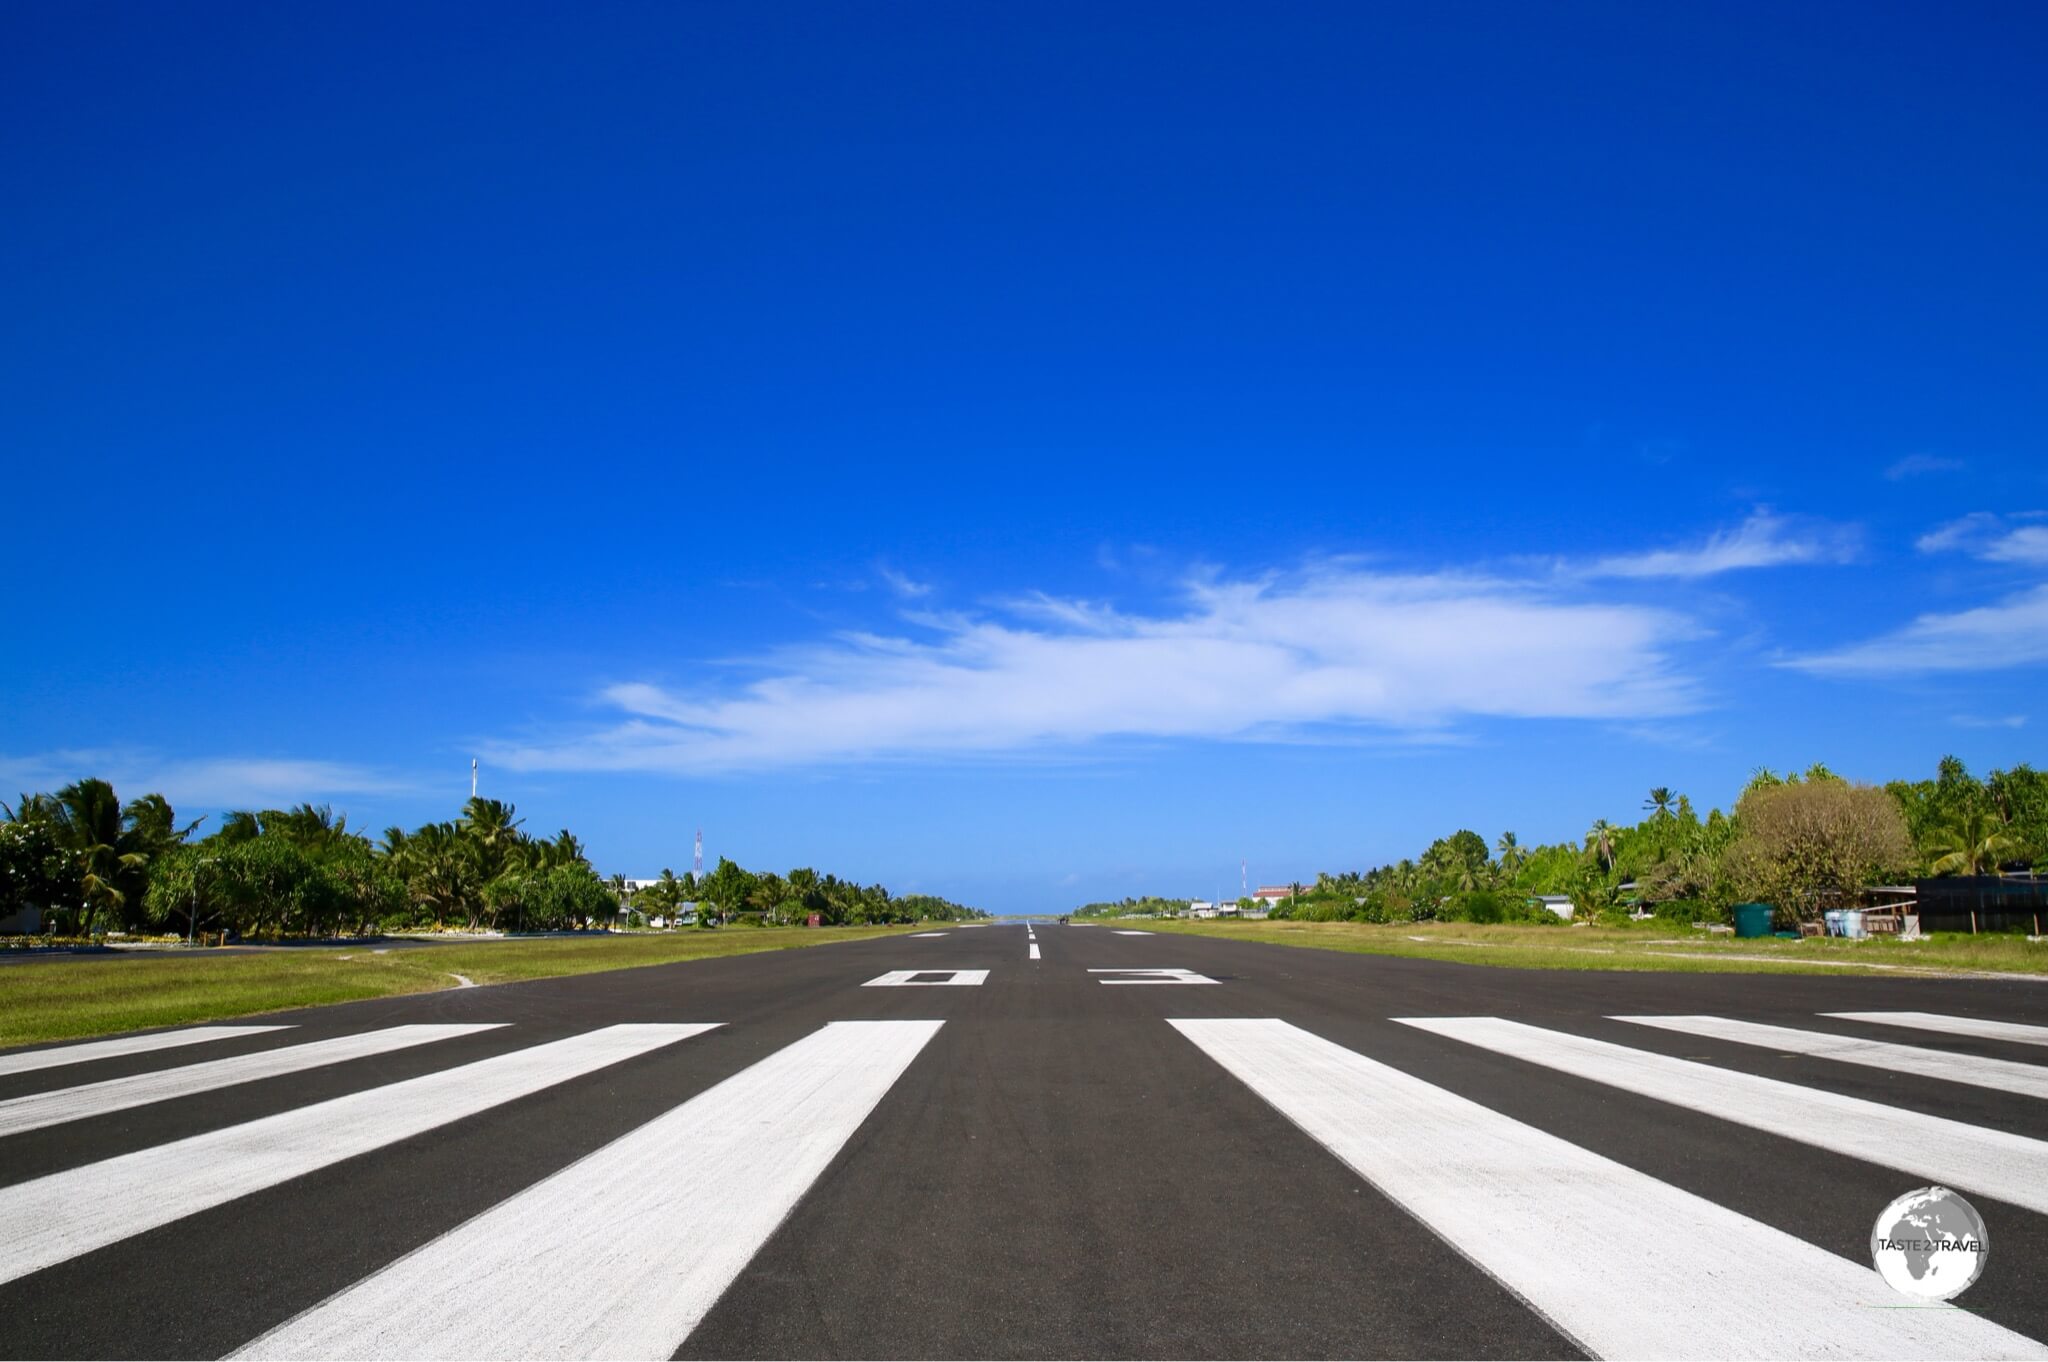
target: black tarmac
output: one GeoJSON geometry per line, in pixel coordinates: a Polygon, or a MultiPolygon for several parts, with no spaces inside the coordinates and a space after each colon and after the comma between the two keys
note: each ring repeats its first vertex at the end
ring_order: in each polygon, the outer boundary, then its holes
{"type": "MultiPolygon", "coordinates": [[[[353,1004],[268,1017],[298,1028],[204,1047],[207,1059],[405,1022],[510,1022],[504,1029],[0,1138],[0,1187],[614,1022],[720,1022],[720,1029],[0,1285],[0,1357],[218,1357],[829,1021],[935,1017],[947,1023],[683,1346],[681,1357],[1576,1357],[1575,1345],[1164,1024],[1172,1017],[1278,1018],[1861,1263],[1875,1214],[1915,1179],[1858,1158],[1855,1130],[1828,1151],[1549,1071],[1388,1021],[1403,1016],[1500,1016],[2046,1139],[2048,1104],[2028,1098],[1617,1023],[1614,1013],[1706,1013],[2042,1064],[2048,1053],[2033,1047],[1883,1031],[1816,1015],[1843,1010],[1916,1010],[2048,1025],[2048,986],[2026,982],[1512,970],[1040,923],[1031,960],[1024,927],[1006,924],[353,1004]],[[980,987],[861,988],[885,970],[988,969],[980,987]],[[1214,986],[1104,986],[1089,969],[1169,967],[1200,971],[1214,986]]],[[[1972,1195],[1991,1226],[1995,1252],[1966,1305],[2011,1330],[2048,1339],[2048,1217],[1972,1195]]],[[[0,1099],[194,1062],[198,1052],[173,1050],[0,1077],[0,1099]]]]}

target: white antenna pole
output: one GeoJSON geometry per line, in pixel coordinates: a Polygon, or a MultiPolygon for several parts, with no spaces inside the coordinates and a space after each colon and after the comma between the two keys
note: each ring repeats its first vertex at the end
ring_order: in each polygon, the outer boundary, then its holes
{"type": "Polygon", "coordinates": [[[477,798],[478,788],[478,762],[476,758],[472,758],[472,780],[471,799],[477,798]]]}

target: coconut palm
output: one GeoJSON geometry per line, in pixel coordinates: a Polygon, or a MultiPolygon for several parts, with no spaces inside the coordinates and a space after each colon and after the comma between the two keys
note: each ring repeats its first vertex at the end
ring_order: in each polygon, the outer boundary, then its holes
{"type": "Polygon", "coordinates": [[[1501,871],[1504,876],[1512,876],[1520,866],[1522,859],[1522,852],[1515,833],[1510,831],[1502,833],[1496,847],[1501,871]]]}
{"type": "Polygon", "coordinates": [[[1930,870],[1937,876],[1952,874],[1972,876],[1994,873],[2001,859],[2019,849],[2019,841],[2005,831],[2005,824],[1984,808],[1971,808],[1929,830],[1923,849],[1932,856],[1930,870]]]}
{"type": "Polygon", "coordinates": [[[1587,849],[1596,853],[1606,869],[1612,869],[1617,831],[1606,819],[1597,819],[1592,825],[1586,837],[1587,849]]]}
{"type": "Polygon", "coordinates": [[[56,840],[71,856],[78,872],[82,901],[78,908],[80,926],[88,931],[108,919],[140,918],[150,860],[181,844],[197,823],[179,829],[171,805],[160,795],[147,795],[124,808],[108,781],[87,778],[65,787],[43,803],[39,797],[36,806],[48,819],[56,840]]]}
{"type": "Polygon", "coordinates": [[[1663,820],[1673,817],[1672,807],[1674,799],[1673,792],[1667,787],[1655,787],[1650,790],[1643,807],[1651,812],[1652,820],[1663,820]]]}

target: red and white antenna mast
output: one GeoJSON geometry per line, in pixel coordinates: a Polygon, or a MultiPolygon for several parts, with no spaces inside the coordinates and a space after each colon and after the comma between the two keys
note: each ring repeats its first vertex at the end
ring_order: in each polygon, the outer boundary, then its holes
{"type": "Polygon", "coordinates": [[[702,833],[701,828],[696,831],[693,861],[693,879],[701,879],[703,874],[703,848],[702,833]]]}

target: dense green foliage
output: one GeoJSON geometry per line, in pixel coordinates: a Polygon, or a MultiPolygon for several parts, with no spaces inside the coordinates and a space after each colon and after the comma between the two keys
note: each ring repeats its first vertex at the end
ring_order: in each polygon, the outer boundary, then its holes
{"type": "MultiPolygon", "coordinates": [[[[693,912],[699,925],[717,921],[738,921],[772,925],[802,925],[815,915],[822,925],[876,925],[937,920],[965,920],[984,917],[988,914],[930,895],[894,896],[882,885],[862,885],[802,866],[782,875],[772,872],[751,872],[722,857],[714,869],[700,877],[678,876],[665,867],[658,880],[625,899],[640,916],[674,922],[680,913],[693,912]]],[[[623,880],[614,880],[615,887],[624,895],[623,880]]]]}
{"type": "Polygon", "coordinates": [[[1164,899],[1147,896],[1127,899],[1116,902],[1100,902],[1086,904],[1074,910],[1073,916],[1083,918],[1134,916],[1170,916],[1188,909],[1193,901],[1186,899],[1164,899]]]}
{"type": "Polygon", "coordinates": [[[514,805],[473,797],[460,818],[411,830],[391,827],[376,844],[325,806],[229,813],[214,834],[195,840],[196,823],[179,826],[170,803],[155,793],[123,805],[108,782],[88,778],[52,794],[23,795],[0,822],[0,918],[30,907],[43,909],[45,930],[69,935],[148,930],[252,936],[348,934],[439,927],[529,931],[610,926],[636,908],[657,910],[671,923],[685,902],[698,906],[698,921],[804,922],[813,912],[829,923],[880,923],[977,916],[974,911],[930,896],[892,897],[883,886],[857,886],[808,869],[756,876],[725,860],[698,885],[668,873],[633,902],[620,879],[601,880],[572,832],[541,839],[524,832],[514,805]]]}
{"type": "MultiPolygon", "coordinates": [[[[1433,842],[1419,857],[1361,872],[1324,873],[1272,909],[1274,919],[1381,923],[1433,921],[1554,924],[1561,919],[1534,901],[1538,895],[1569,897],[1577,919],[1624,921],[1630,912],[1647,912],[1666,922],[1726,921],[1733,903],[1754,899],[1777,904],[1790,919],[1809,920],[1827,907],[1856,902],[1867,886],[1892,880],[1959,874],[1987,874],[2048,859],[2048,775],[2022,764],[1979,781],[1951,756],[1930,781],[1853,786],[1821,764],[1783,777],[1765,768],[1755,772],[1732,811],[1700,815],[1688,797],[1663,786],[1649,791],[1636,824],[1595,820],[1581,841],[1524,848],[1510,831],[1490,846],[1478,833],[1463,828],[1433,842]]],[[[1175,910],[1186,900],[1128,899],[1121,904],[1091,904],[1078,912],[1091,916],[1175,910]]]]}

